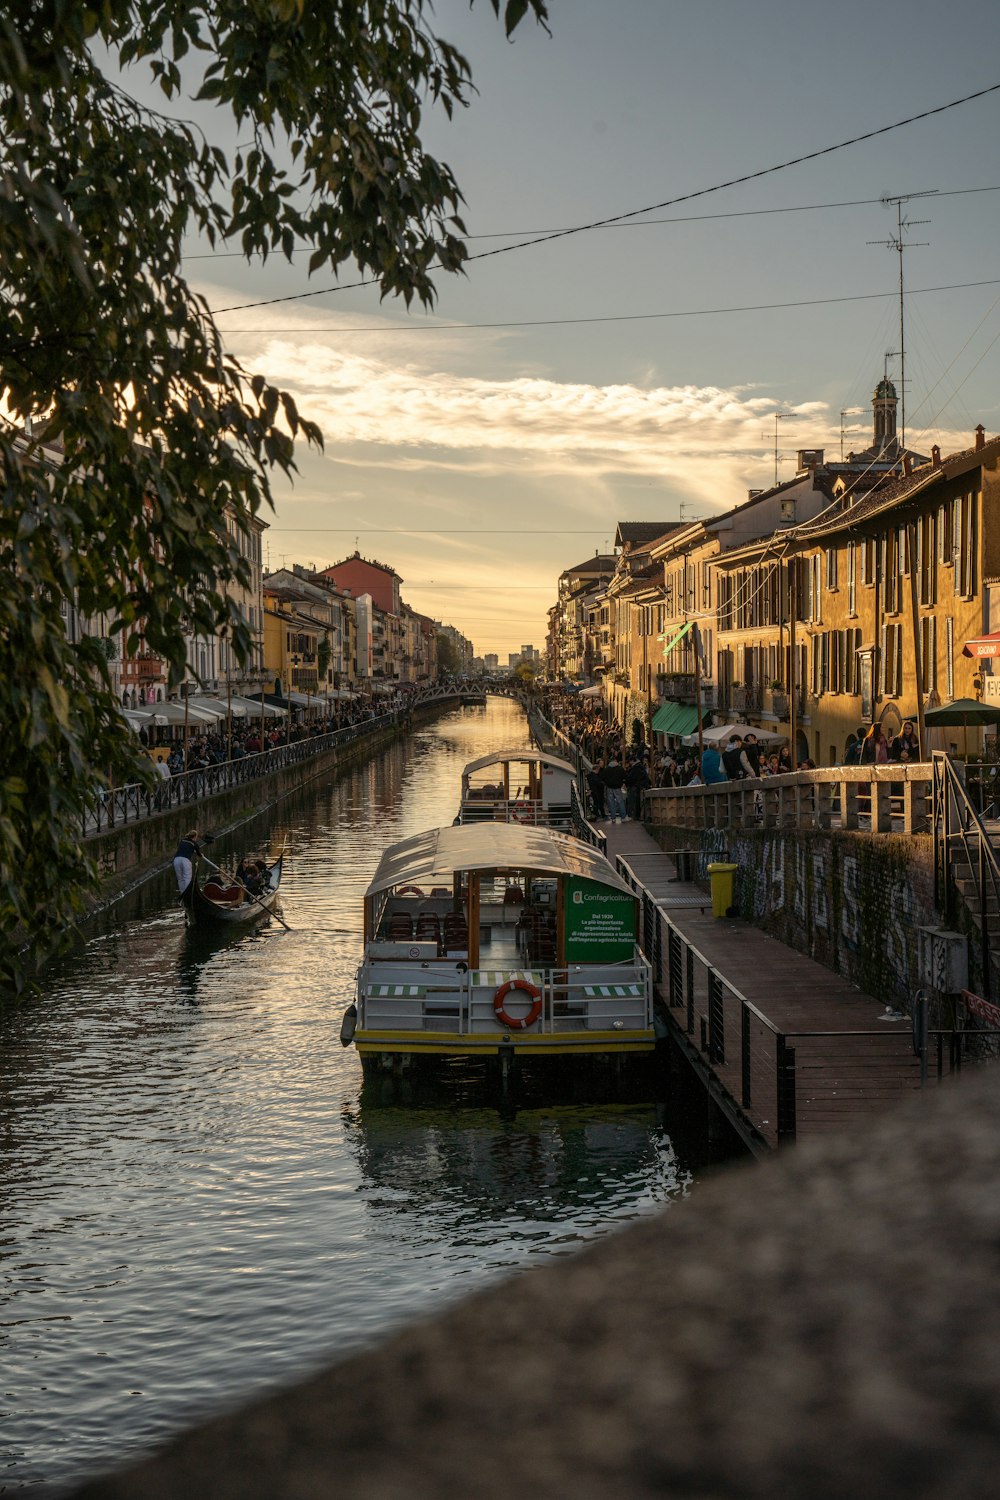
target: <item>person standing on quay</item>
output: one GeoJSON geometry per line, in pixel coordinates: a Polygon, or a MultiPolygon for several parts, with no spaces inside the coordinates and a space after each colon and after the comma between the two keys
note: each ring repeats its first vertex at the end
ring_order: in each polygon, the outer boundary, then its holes
{"type": "Polygon", "coordinates": [[[623,788],[625,781],[625,774],[616,752],[613,748],[601,773],[602,779],[605,785],[608,816],[612,822],[625,821],[626,812],[623,788]]]}
{"type": "Polygon", "coordinates": [[[729,780],[738,780],[743,779],[745,774],[742,762],[742,738],[737,734],[732,734],[729,740],[727,749],[722,754],[723,767],[729,780]]]}
{"type": "Polygon", "coordinates": [[[722,756],[718,748],[711,744],[706,744],[701,756],[700,769],[702,782],[706,785],[722,782],[728,779],[722,756]]]}

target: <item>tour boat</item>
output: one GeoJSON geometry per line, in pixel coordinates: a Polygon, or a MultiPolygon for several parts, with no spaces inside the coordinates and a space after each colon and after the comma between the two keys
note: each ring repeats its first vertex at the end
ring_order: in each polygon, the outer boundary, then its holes
{"type": "Polygon", "coordinates": [[[365,954],[358,974],[357,997],[344,1016],[340,1037],[345,1046],[353,1042],[364,1062],[388,1067],[418,1057],[499,1057],[503,1064],[524,1053],[536,1058],[599,1053],[611,1056],[654,1050],[651,971],[638,946],[640,911],[637,897],[598,850],[562,832],[512,823],[473,823],[429,830],[386,849],[364,898],[365,954]]]}
{"type": "Polygon", "coordinates": [[[572,789],[577,773],[570,763],[533,748],[519,748],[495,752],[472,761],[463,769],[458,822],[463,824],[479,822],[506,822],[569,829],[572,821],[572,789]]]}
{"type": "Polygon", "coordinates": [[[193,878],[183,894],[182,900],[191,921],[197,924],[249,924],[270,911],[276,905],[281,880],[283,855],[268,866],[261,891],[252,894],[216,867],[209,867],[200,859],[196,861],[193,878]],[[202,876],[203,866],[207,873],[202,876]]]}

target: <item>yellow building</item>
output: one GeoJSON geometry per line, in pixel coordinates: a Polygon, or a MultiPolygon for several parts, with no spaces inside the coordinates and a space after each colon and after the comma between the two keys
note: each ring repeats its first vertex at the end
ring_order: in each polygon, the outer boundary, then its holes
{"type": "Polygon", "coordinates": [[[315,695],[319,689],[317,665],[318,643],[324,632],[323,624],[299,612],[292,601],[284,597],[289,591],[282,589],[264,588],[264,653],[267,691],[285,696],[291,691],[315,695]]]}
{"type": "Polygon", "coordinates": [[[797,762],[810,757],[817,765],[838,764],[860,726],[879,720],[890,738],[907,717],[917,723],[921,709],[959,697],[983,697],[992,666],[962,654],[965,642],[1000,626],[1000,437],[987,442],[979,427],[973,447],[942,459],[936,448],[930,461],[913,469],[908,455],[902,476],[884,475],[876,486],[857,495],[846,482],[827,511],[816,520],[727,553],[717,561],[719,675],[731,673],[733,710],[747,722],[787,732],[797,762]]]}

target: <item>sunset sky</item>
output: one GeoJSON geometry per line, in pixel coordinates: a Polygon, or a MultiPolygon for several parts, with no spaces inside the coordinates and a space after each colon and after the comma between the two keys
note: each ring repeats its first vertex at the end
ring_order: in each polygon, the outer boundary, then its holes
{"type": "MultiPolygon", "coordinates": [[[[774,414],[780,411],[780,474],[790,476],[798,446],[840,451],[842,410],[849,448],[870,441],[870,399],[887,351],[898,351],[897,255],[881,245],[897,227],[883,196],[936,191],[907,205],[914,248],[906,253],[907,443],[919,449],[968,447],[975,424],[1000,431],[999,92],[853,147],[616,227],[597,229],[472,263],[463,279],[439,275],[439,302],[431,315],[379,301],[376,288],[329,291],[308,300],[245,309],[242,304],[331,286],[331,276],[274,260],[264,266],[191,248],[188,275],[219,314],[230,347],[248,366],[289,389],[326,435],[324,455],[302,454],[297,484],[281,490],[268,538],[271,564],[329,564],[355,548],[395,566],[410,604],[464,630],[480,653],[542,644],[559,571],[611,546],[617,521],[684,519],[726,508],[773,479],[774,414]]],[[[465,194],[471,253],[654,205],[819,149],[1000,83],[1000,15],[993,0],[874,6],[710,0],[694,8],[642,0],[552,0],[552,37],[526,20],[508,45],[487,3],[441,0],[435,24],[468,54],[480,96],[452,122],[428,114],[426,140],[455,170],[465,194]]]]}

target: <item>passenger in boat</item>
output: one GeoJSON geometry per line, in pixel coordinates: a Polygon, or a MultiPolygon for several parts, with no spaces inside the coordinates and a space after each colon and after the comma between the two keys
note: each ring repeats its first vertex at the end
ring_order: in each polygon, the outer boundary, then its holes
{"type": "Polygon", "coordinates": [[[179,892],[182,896],[193,880],[193,863],[200,851],[199,841],[201,836],[197,829],[191,829],[179,841],[173,862],[179,892]]]}

